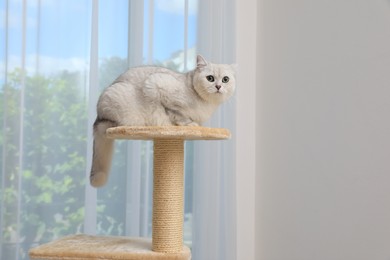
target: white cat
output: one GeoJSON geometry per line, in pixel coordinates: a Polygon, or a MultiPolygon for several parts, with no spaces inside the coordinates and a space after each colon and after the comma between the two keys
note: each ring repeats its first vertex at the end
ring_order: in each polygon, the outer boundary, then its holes
{"type": "Polygon", "coordinates": [[[232,96],[235,88],[235,73],[233,65],[219,64],[213,64],[206,61],[202,56],[198,55],[196,69],[184,74],[160,67],[150,66],[132,68],[120,76],[108,87],[102,93],[97,104],[97,116],[94,126],[94,140],[92,166],[90,177],[91,186],[98,187],[103,186],[107,180],[111,164],[113,149],[113,140],[105,138],[106,129],[115,126],[143,126],[186,125],[197,126],[208,120],[219,105],[232,96]]]}

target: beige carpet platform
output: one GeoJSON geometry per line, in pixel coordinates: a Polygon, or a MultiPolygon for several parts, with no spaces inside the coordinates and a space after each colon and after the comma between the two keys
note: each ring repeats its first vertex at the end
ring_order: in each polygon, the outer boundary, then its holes
{"type": "Polygon", "coordinates": [[[107,129],[106,134],[108,138],[118,139],[141,140],[168,139],[193,140],[218,140],[229,139],[231,135],[229,130],[222,128],[214,128],[194,126],[144,126],[136,127],[120,126],[107,129]]]}
{"type": "Polygon", "coordinates": [[[137,260],[187,260],[191,259],[190,249],[184,246],[180,253],[169,253],[171,254],[154,252],[151,250],[152,244],[150,239],[136,238],[95,236],[81,235],[75,235],[73,236],[65,237],[50,243],[31,249],[29,253],[31,259],[64,260],[88,260],[95,259],[112,260],[116,259],[137,260]]]}
{"type": "Polygon", "coordinates": [[[44,259],[53,260],[62,259],[66,260],[97,259],[149,260],[191,260],[191,254],[189,249],[183,245],[184,185],[184,140],[221,140],[230,138],[230,133],[227,129],[186,126],[133,127],[123,126],[106,129],[106,138],[117,139],[140,140],[154,140],[153,157],[153,202],[152,225],[152,241],[139,238],[109,237],[78,235],[68,237],[31,249],[29,253],[31,259],[44,259]]]}

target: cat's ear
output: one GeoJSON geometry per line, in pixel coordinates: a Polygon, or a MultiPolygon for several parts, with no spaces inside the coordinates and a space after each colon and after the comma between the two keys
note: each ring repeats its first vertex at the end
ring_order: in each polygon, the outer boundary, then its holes
{"type": "Polygon", "coordinates": [[[203,68],[207,66],[208,64],[206,60],[200,55],[197,55],[197,68],[203,68]]]}
{"type": "Polygon", "coordinates": [[[238,65],[237,63],[233,63],[235,64],[230,64],[230,66],[234,73],[237,73],[238,65]]]}

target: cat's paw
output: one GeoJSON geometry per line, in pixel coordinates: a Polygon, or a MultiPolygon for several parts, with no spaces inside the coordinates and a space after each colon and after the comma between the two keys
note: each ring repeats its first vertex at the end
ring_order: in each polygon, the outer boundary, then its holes
{"type": "Polygon", "coordinates": [[[199,126],[199,124],[189,119],[184,119],[182,120],[176,120],[176,123],[175,121],[174,125],[181,126],[199,126]]]}
{"type": "Polygon", "coordinates": [[[187,124],[185,125],[187,126],[199,126],[199,124],[195,122],[191,122],[187,124]]]}

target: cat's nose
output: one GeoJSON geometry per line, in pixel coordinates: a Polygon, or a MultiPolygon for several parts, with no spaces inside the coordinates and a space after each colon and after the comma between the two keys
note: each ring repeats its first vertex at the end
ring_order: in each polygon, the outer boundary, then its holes
{"type": "Polygon", "coordinates": [[[216,86],[217,90],[220,90],[221,86],[222,85],[216,85],[215,88],[216,86]]]}

